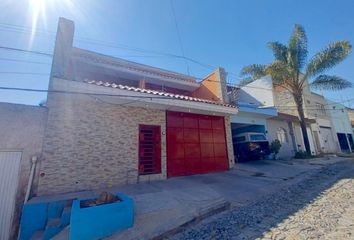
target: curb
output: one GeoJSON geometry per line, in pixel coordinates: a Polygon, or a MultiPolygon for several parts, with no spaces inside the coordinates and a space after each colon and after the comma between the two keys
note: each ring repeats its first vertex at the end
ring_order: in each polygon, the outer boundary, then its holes
{"type": "Polygon", "coordinates": [[[230,202],[223,200],[225,201],[222,201],[218,204],[211,207],[207,207],[199,211],[198,215],[194,217],[190,220],[163,233],[155,237],[154,237],[150,239],[156,240],[160,240],[165,239],[174,235],[182,231],[186,228],[198,223],[203,220],[209,217],[217,214],[229,209],[231,205],[230,202]]]}

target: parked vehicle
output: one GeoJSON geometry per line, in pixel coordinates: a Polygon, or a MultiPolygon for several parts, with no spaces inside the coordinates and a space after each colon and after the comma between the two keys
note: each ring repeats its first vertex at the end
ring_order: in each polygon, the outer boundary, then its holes
{"type": "Polygon", "coordinates": [[[250,132],[245,132],[247,133],[242,133],[238,134],[233,137],[233,143],[235,152],[235,156],[237,160],[239,162],[251,160],[256,160],[266,158],[264,157],[270,154],[270,152],[269,143],[264,133],[250,132]]]}

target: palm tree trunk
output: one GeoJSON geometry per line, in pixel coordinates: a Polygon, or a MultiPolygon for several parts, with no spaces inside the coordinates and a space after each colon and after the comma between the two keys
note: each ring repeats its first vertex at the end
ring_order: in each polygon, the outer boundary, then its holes
{"type": "Polygon", "coordinates": [[[303,105],[302,93],[295,95],[294,93],[294,98],[299,116],[301,129],[303,137],[306,153],[309,156],[311,156],[311,152],[309,140],[307,132],[305,119],[303,105]]]}

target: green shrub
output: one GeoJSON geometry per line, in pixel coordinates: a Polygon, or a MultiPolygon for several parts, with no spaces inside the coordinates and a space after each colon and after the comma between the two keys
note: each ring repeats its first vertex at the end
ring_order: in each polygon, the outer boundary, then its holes
{"type": "Polygon", "coordinates": [[[307,154],[305,151],[301,151],[301,150],[297,152],[296,151],[294,158],[297,159],[307,159],[312,158],[312,156],[307,154]]]}
{"type": "Polygon", "coordinates": [[[281,147],[282,146],[279,140],[277,139],[276,139],[272,141],[270,145],[270,151],[276,155],[277,154],[278,154],[281,147]]]}

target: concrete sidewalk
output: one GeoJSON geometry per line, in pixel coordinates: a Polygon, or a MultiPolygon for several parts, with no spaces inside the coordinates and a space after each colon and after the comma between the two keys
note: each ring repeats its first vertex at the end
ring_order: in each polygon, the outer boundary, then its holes
{"type": "Polygon", "coordinates": [[[235,168],[229,171],[220,173],[173,178],[168,180],[127,186],[120,188],[116,188],[115,191],[126,193],[134,198],[136,205],[136,220],[133,228],[124,231],[113,235],[108,239],[148,239],[165,237],[181,229],[186,225],[202,219],[217,212],[225,209],[230,205],[234,207],[246,204],[250,201],[256,201],[264,195],[278,190],[286,185],[291,185],[308,177],[316,171],[322,168],[323,164],[331,164],[345,159],[339,158],[328,158],[324,159],[315,159],[300,161],[296,160],[288,161],[275,161],[267,160],[236,164],[235,168]]]}
{"type": "MultiPolygon", "coordinates": [[[[236,164],[235,168],[229,171],[220,173],[200,175],[172,178],[167,180],[123,186],[104,190],[125,193],[134,199],[135,205],[135,221],[133,227],[113,235],[107,239],[143,239],[162,238],[174,233],[187,225],[200,220],[206,217],[231,207],[241,206],[251,201],[256,201],[264,196],[278,190],[286,185],[291,185],[308,177],[320,169],[325,165],[344,160],[346,158],[331,158],[304,160],[281,161],[267,160],[236,164]]],[[[70,197],[87,197],[96,196],[100,191],[73,193],[70,197]]],[[[63,195],[63,199],[69,197],[63,195]]]]}

